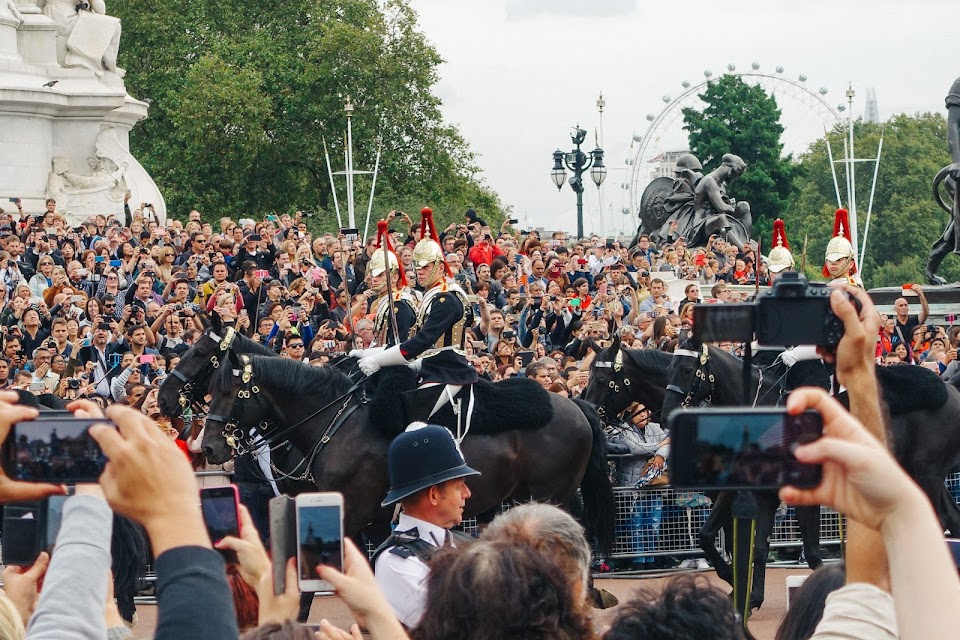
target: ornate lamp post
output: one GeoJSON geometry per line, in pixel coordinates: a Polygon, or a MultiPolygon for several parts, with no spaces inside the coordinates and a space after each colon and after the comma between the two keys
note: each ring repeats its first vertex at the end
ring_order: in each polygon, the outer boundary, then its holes
{"type": "Polygon", "coordinates": [[[598,147],[591,151],[588,157],[580,148],[588,132],[577,125],[570,137],[575,147],[572,152],[564,153],[558,149],[553,154],[554,165],[551,174],[551,179],[560,191],[566,178],[566,168],[574,174],[568,181],[577,196],[577,233],[579,238],[584,237],[583,220],[583,174],[589,170],[591,178],[599,189],[606,176],[607,170],[603,163],[604,151],[598,147]]]}

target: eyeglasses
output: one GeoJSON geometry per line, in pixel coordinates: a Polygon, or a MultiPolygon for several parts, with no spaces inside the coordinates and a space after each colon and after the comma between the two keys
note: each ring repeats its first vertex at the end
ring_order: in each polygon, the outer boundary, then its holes
{"type": "Polygon", "coordinates": [[[290,344],[289,343],[288,348],[299,349],[305,348],[303,343],[298,343],[296,344],[290,344]]]}

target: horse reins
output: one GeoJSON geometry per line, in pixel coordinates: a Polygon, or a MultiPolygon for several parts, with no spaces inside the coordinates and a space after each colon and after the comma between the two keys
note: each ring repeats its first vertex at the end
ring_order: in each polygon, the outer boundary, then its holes
{"type": "Polygon", "coordinates": [[[359,402],[351,404],[354,395],[368,379],[365,375],[346,391],[322,407],[291,425],[271,432],[269,429],[272,423],[268,421],[261,421],[258,426],[260,431],[252,440],[240,430],[238,416],[243,415],[246,402],[255,398],[261,391],[254,381],[253,362],[247,354],[240,354],[243,370],[234,370],[234,375],[239,376],[243,385],[237,392],[238,402],[234,406],[230,416],[207,414],[207,418],[225,424],[223,431],[228,446],[238,455],[254,452],[259,447],[266,446],[271,452],[286,444],[287,440],[281,440],[285,435],[339,403],[343,402],[308,456],[289,473],[281,471],[271,462],[271,469],[282,475],[281,479],[308,480],[312,481],[311,467],[313,462],[324,447],[359,406],[366,402],[365,393],[359,402]],[[297,477],[292,475],[304,464],[306,469],[297,477]]]}
{"type": "MultiPolygon", "coordinates": [[[[174,368],[169,374],[184,384],[178,392],[181,411],[181,418],[188,406],[198,409],[197,413],[203,413],[205,408],[198,399],[193,396],[194,388],[193,381],[189,379],[181,372],[174,368]]],[[[222,338],[210,329],[206,335],[215,342],[219,344],[220,352],[226,352],[230,348],[236,336],[236,330],[232,327],[228,327],[222,338]]],[[[200,370],[195,374],[194,379],[207,377],[220,367],[221,363],[217,353],[213,353],[200,370]]]]}
{"type": "Polygon", "coordinates": [[[688,391],[674,384],[666,385],[666,391],[678,394],[685,397],[681,402],[681,407],[685,409],[690,407],[699,392],[701,384],[709,381],[710,389],[703,403],[711,403],[715,384],[715,378],[709,365],[709,357],[708,346],[703,344],[699,353],[693,350],[677,348],[673,353],[675,357],[691,357],[697,359],[698,365],[694,373],[694,379],[688,391]]]}
{"type": "Polygon", "coordinates": [[[631,380],[624,373],[622,379],[619,383],[615,376],[621,375],[623,368],[623,362],[622,349],[618,349],[617,353],[612,362],[602,361],[597,361],[594,366],[597,368],[611,368],[613,375],[607,385],[607,389],[603,401],[597,408],[597,413],[606,424],[611,425],[615,425],[606,414],[606,408],[615,395],[620,392],[620,383],[627,389],[631,386],[631,380]]]}

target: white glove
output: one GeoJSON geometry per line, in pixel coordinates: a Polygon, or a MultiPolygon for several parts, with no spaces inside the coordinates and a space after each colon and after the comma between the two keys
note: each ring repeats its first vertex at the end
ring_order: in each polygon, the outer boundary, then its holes
{"type": "Polygon", "coordinates": [[[361,359],[367,356],[371,356],[379,353],[383,351],[386,347],[372,347],[374,348],[362,349],[354,349],[349,352],[348,356],[354,358],[361,359]]]}
{"type": "MultiPolygon", "coordinates": [[[[359,368],[368,376],[372,375],[384,366],[407,365],[407,360],[401,355],[399,344],[385,350],[381,350],[369,355],[365,354],[358,363],[359,368]]],[[[365,350],[368,353],[373,350],[365,350]]]]}
{"type": "Polygon", "coordinates": [[[814,346],[800,346],[784,351],[781,357],[783,362],[788,368],[794,366],[798,361],[818,360],[820,357],[814,346]]]}

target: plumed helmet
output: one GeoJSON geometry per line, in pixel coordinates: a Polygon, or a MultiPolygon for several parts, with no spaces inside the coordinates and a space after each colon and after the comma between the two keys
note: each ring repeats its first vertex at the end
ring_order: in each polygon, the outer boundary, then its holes
{"type": "Polygon", "coordinates": [[[846,258],[854,258],[854,253],[853,246],[848,238],[849,232],[849,222],[847,209],[837,209],[835,216],[835,221],[833,237],[828,243],[826,250],[826,259],[834,261],[846,258]]]}
{"type": "Polygon", "coordinates": [[[774,223],[773,233],[772,248],[768,256],[768,270],[773,273],[778,273],[783,270],[795,268],[795,261],[789,247],[783,220],[778,218],[774,223]]]}
{"type": "MultiPolygon", "coordinates": [[[[386,270],[384,254],[382,248],[378,248],[368,262],[367,271],[371,276],[378,276],[386,270]]],[[[396,255],[393,251],[388,251],[389,261],[390,265],[389,267],[391,271],[395,271],[399,269],[399,261],[396,255]]]]}
{"type": "Polygon", "coordinates": [[[424,489],[453,479],[481,474],[467,465],[452,434],[445,427],[416,422],[408,426],[405,432],[396,437],[391,444],[388,453],[388,464],[390,484],[390,490],[381,506],[389,506],[424,489]]]}
{"type": "Polygon", "coordinates": [[[421,238],[415,246],[413,253],[413,263],[415,268],[419,269],[430,264],[442,264],[447,275],[451,275],[444,258],[444,253],[437,234],[432,210],[425,206],[421,211],[421,238]]]}
{"type": "Polygon", "coordinates": [[[676,163],[678,169],[688,169],[692,171],[702,171],[702,164],[692,153],[686,153],[679,156],[676,163]]]}

